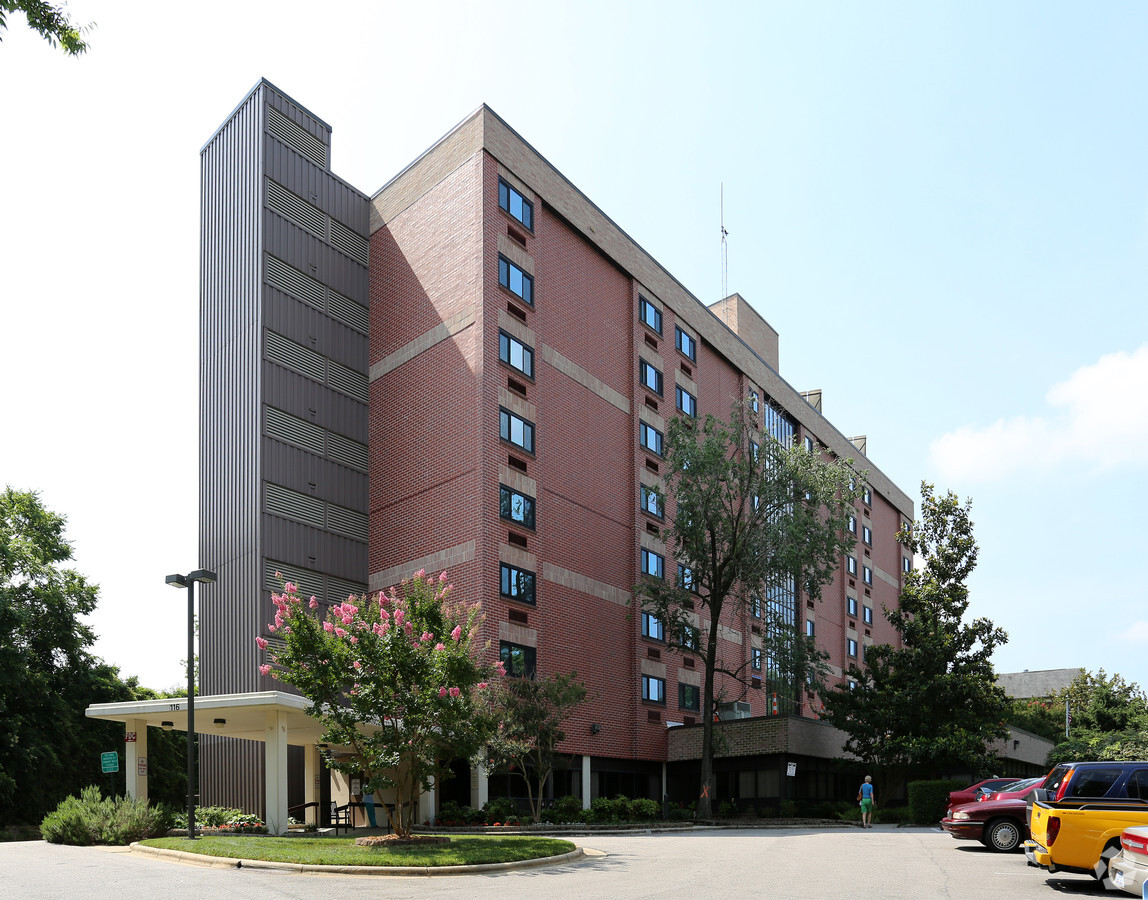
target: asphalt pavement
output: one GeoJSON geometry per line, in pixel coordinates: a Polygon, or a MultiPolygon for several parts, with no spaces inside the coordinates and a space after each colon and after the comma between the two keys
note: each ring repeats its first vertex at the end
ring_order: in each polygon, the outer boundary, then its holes
{"type": "Polygon", "coordinates": [[[969,841],[957,841],[937,829],[874,827],[818,830],[795,828],[677,833],[585,836],[572,839],[588,853],[581,861],[493,874],[415,877],[303,874],[252,868],[216,868],[156,859],[121,848],[71,847],[35,842],[0,843],[0,895],[30,900],[82,897],[86,900],[122,900],[126,897],[274,900],[278,898],[434,898],[438,900],[502,900],[509,896],[579,900],[635,900],[693,895],[706,898],[776,898],[782,900],[883,900],[901,898],[958,898],[962,900],[1026,900],[1039,898],[1112,896],[1086,876],[1053,875],[1028,867],[1022,853],[997,854],[969,841]]]}

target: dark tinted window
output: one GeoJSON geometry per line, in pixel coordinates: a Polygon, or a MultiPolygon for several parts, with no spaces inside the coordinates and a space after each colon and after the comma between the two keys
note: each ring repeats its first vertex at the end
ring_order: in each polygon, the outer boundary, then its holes
{"type": "Polygon", "coordinates": [[[1130,798],[1148,801],[1148,769],[1140,769],[1131,773],[1127,785],[1127,796],[1130,798]]]}
{"type": "Polygon", "coordinates": [[[1078,771],[1069,786],[1068,796],[1082,798],[1097,798],[1104,797],[1120,776],[1121,772],[1120,768],[1103,768],[1089,769],[1078,771]]]}
{"type": "Polygon", "coordinates": [[[1070,767],[1064,763],[1056,767],[1049,774],[1041,787],[1049,792],[1050,796],[1053,796],[1060,786],[1066,774],[1070,771],[1070,767]]]}

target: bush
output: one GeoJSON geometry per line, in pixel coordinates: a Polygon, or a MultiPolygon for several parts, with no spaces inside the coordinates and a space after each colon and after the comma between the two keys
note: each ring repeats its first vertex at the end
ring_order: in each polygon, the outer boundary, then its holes
{"type": "Polygon", "coordinates": [[[901,806],[897,807],[881,807],[875,808],[873,815],[873,822],[880,824],[905,824],[910,822],[910,809],[906,806],[901,806]]]}
{"type": "Polygon", "coordinates": [[[908,807],[910,821],[915,824],[934,825],[942,819],[947,805],[949,792],[962,789],[966,786],[965,782],[949,780],[911,781],[908,786],[908,807]]]}
{"type": "Polygon", "coordinates": [[[435,820],[440,824],[451,825],[463,825],[486,824],[486,814],[483,810],[475,809],[468,805],[461,805],[453,801],[444,801],[435,820]]]}
{"type": "Polygon", "coordinates": [[[518,824],[521,818],[516,805],[513,800],[506,798],[497,798],[487,802],[483,807],[484,818],[485,824],[491,825],[496,824],[518,824]]]}
{"type": "Polygon", "coordinates": [[[632,820],[637,821],[650,821],[657,820],[662,818],[662,811],[661,806],[657,801],[647,798],[639,798],[630,801],[630,815],[632,820]]]}
{"type": "Polygon", "coordinates": [[[795,801],[791,800],[782,800],[779,804],[779,816],[782,818],[796,818],[797,814],[797,805],[795,801]]]}
{"type": "Polygon", "coordinates": [[[737,808],[731,801],[723,801],[719,804],[718,811],[718,815],[723,818],[733,818],[737,813],[737,808]]]}
{"type": "Polygon", "coordinates": [[[565,824],[583,821],[583,811],[581,799],[570,795],[556,799],[551,806],[544,814],[544,818],[555,824],[565,824]]]}
{"type": "Polygon", "coordinates": [[[82,789],[80,799],[70,795],[52,812],[47,815],[40,826],[43,840],[54,843],[78,845],[102,844],[123,845],[163,834],[172,826],[172,815],[162,806],[149,806],[146,801],[120,797],[103,799],[98,786],[92,785],[82,789]]]}

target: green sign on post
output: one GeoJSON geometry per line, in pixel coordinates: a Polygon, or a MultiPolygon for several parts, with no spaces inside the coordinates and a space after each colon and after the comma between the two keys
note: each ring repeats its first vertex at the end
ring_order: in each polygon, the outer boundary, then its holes
{"type": "Polygon", "coordinates": [[[119,753],[115,751],[101,752],[101,769],[102,773],[115,773],[119,771],[119,753]]]}

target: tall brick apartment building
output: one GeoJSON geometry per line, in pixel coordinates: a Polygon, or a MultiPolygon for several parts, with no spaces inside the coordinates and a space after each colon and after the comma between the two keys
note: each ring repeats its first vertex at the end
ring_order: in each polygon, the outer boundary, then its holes
{"type": "MultiPolygon", "coordinates": [[[[845,437],[820,413],[820,394],[801,394],[780,377],[777,333],[737,293],[709,306],[695,297],[499,117],[484,105],[369,198],[330,173],[330,127],[262,80],[203,149],[201,449],[201,564],[219,572],[219,582],[201,614],[203,690],[207,693],[267,690],[253,638],[272,617],[269,595],[279,571],[325,602],[392,586],[419,569],[447,571],[458,595],[482,600],[490,648],[518,675],[579,672],[592,697],[566,725],[569,766],[556,776],[555,794],[693,797],[696,777],[700,669],[661,642],[657,623],[643,617],[630,589],[645,573],[673,579],[677,569],[663,539],[667,525],[645,489],[660,483],[662,438],[673,415],[727,416],[733,401],[746,398],[757,405],[761,434],[859,458],[865,443],[845,437]]],[[[725,653],[747,661],[748,683],[726,686],[729,749],[718,762],[718,794],[767,805],[781,798],[835,798],[840,735],[819,721],[808,698],[780,696],[761,643],[762,619],[751,609],[724,622],[725,653]]],[[[826,650],[837,673],[863,656],[865,644],[896,640],[880,610],[896,604],[906,560],[893,535],[913,514],[913,502],[867,459],[859,460],[868,477],[855,519],[858,544],[816,605],[784,584],[765,599],[826,650]]],[[[203,800],[259,807],[258,778],[237,774],[262,762],[243,742],[203,739],[203,800]]],[[[474,803],[509,787],[461,772],[439,788],[439,797],[474,803]]]]}

